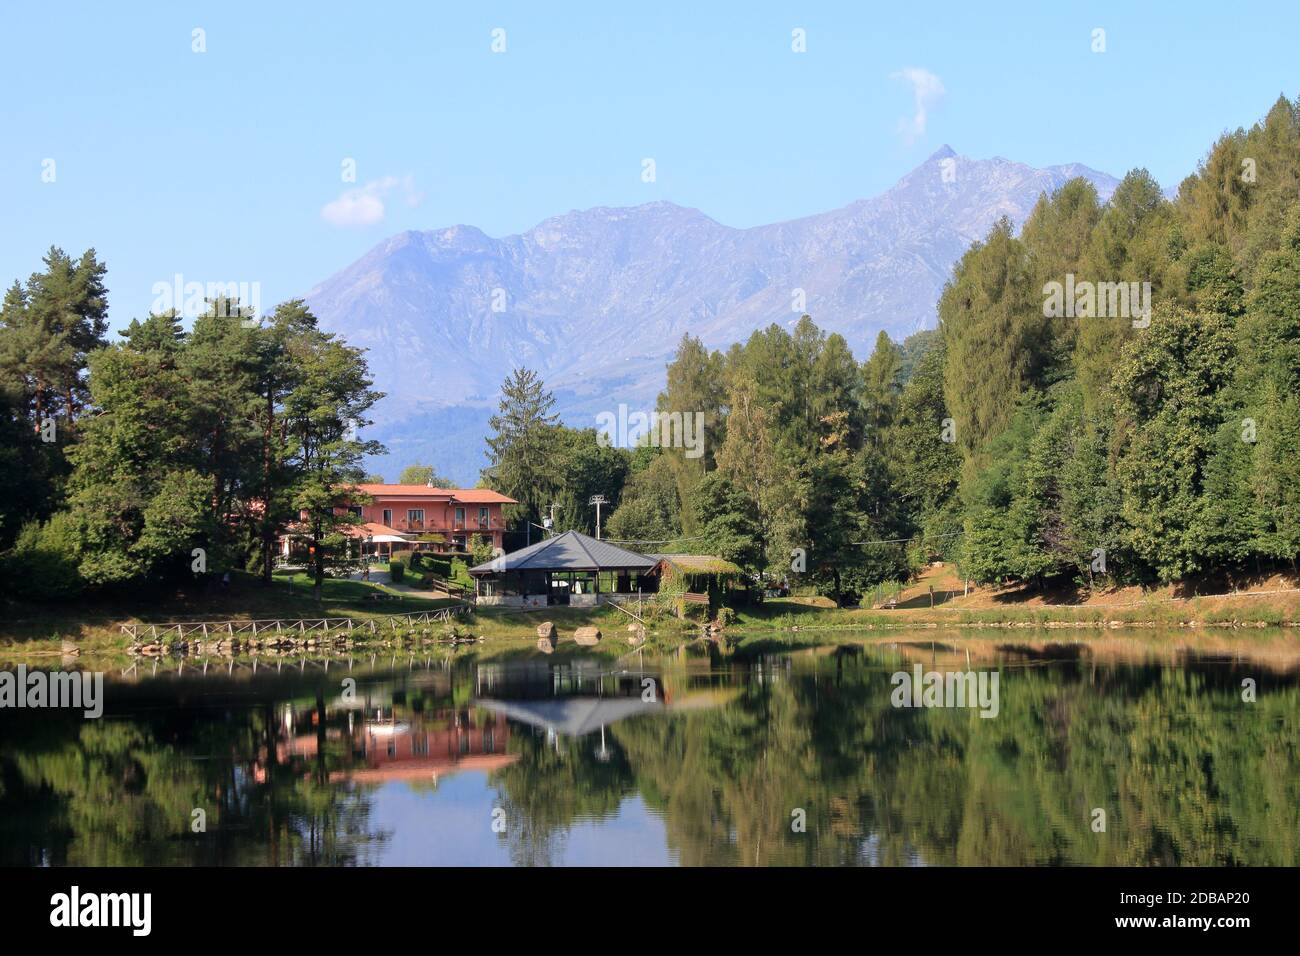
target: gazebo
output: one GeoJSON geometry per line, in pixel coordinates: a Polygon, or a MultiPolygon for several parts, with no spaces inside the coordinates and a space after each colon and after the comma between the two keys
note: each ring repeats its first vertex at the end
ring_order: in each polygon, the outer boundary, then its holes
{"type": "Polygon", "coordinates": [[[657,590],[656,560],[643,554],[624,549],[575,531],[568,531],[518,551],[504,555],[470,569],[469,573],[475,579],[477,604],[519,607],[542,607],[553,605],[592,607],[604,603],[634,600],[643,593],[652,593],[657,590]]]}

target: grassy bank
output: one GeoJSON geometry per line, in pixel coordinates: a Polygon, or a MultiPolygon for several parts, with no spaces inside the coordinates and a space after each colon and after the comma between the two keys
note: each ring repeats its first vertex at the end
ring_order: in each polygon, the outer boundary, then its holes
{"type": "Polygon", "coordinates": [[[199,621],[346,617],[381,620],[389,616],[437,609],[457,602],[406,594],[375,583],[326,578],[319,601],[314,596],[310,579],[304,574],[278,574],[269,588],[252,575],[234,574],[227,588],[215,583],[203,588],[115,596],[109,599],[62,605],[9,604],[0,627],[0,650],[30,654],[59,652],[65,643],[73,643],[84,653],[126,649],[131,640],[120,632],[121,624],[199,621]]]}
{"type": "MultiPolygon", "coordinates": [[[[941,628],[974,633],[993,628],[1060,628],[1084,631],[1111,628],[1198,628],[1295,626],[1300,619],[1300,592],[1282,591],[1269,594],[1232,594],[1172,599],[1161,593],[1113,603],[1059,604],[984,601],[981,606],[960,606],[960,599],[928,607],[912,602],[896,609],[835,609],[815,600],[775,599],[754,607],[740,609],[729,628],[741,641],[770,640],[780,631],[782,642],[795,645],[834,639],[836,632],[884,632],[913,628],[941,628]]],[[[58,654],[73,644],[84,654],[120,654],[132,643],[120,630],[122,623],[347,617],[363,621],[440,608],[455,602],[408,594],[371,582],[326,579],[320,600],[315,599],[309,578],[300,574],[278,576],[269,588],[250,575],[236,574],[227,588],[215,583],[202,589],[120,595],[112,599],[43,607],[11,601],[0,624],[0,655],[22,657],[58,654]]],[[[535,653],[536,626],[551,620],[565,637],[584,624],[598,626],[611,641],[611,653],[626,652],[629,616],[615,608],[581,609],[558,607],[532,611],[482,607],[458,623],[459,632],[485,638],[487,653],[535,653]]],[[[652,647],[698,634],[698,627],[664,615],[651,618],[648,644],[652,647]]]]}
{"type": "Polygon", "coordinates": [[[738,611],[736,626],[744,630],[821,628],[838,629],[866,628],[877,629],[925,627],[979,628],[984,627],[1065,627],[1069,628],[1142,627],[1296,626],[1300,621],[1300,593],[1256,596],[1234,595],[1210,596],[1174,601],[1159,598],[1125,604],[1018,606],[965,608],[943,606],[889,610],[835,609],[796,599],[778,599],[738,611]]]}

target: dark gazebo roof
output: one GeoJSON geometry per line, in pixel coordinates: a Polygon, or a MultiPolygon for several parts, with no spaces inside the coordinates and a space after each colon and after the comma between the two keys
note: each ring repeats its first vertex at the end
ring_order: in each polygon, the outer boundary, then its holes
{"type": "Polygon", "coordinates": [[[642,554],[624,549],[575,531],[568,531],[518,551],[499,557],[470,569],[470,574],[482,575],[519,571],[649,571],[657,565],[657,560],[642,554]]]}
{"type": "Polygon", "coordinates": [[[503,715],[512,720],[573,737],[583,736],[625,718],[664,710],[664,703],[658,700],[647,702],[638,697],[579,697],[575,696],[542,700],[498,700],[487,698],[476,698],[473,704],[503,715]]]}

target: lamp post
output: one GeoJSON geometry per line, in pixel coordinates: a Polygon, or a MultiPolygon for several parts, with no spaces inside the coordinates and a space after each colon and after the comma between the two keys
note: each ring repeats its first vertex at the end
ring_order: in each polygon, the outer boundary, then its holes
{"type": "Polygon", "coordinates": [[[598,494],[592,496],[589,500],[589,504],[594,505],[597,511],[596,536],[598,541],[601,536],[601,506],[609,502],[603,494],[598,494]]]}

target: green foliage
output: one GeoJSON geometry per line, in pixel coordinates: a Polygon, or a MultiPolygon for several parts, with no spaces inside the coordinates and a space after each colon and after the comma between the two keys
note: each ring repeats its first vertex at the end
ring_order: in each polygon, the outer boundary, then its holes
{"type": "Polygon", "coordinates": [[[0,306],[0,501],[0,551],[11,545],[21,526],[32,520],[45,520],[62,504],[69,467],[65,452],[76,440],[89,397],[86,374],[92,354],[104,346],[107,323],[105,268],[91,248],[76,261],[55,247],[44,256],[44,269],[30,276],[25,284],[14,281],[0,306]]]}
{"type": "Polygon", "coordinates": [[[960,507],[956,494],[960,478],[961,460],[944,426],[951,420],[943,395],[943,374],[946,352],[940,340],[916,362],[912,375],[900,394],[893,424],[886,436],[886,455],[889,470],[890,496],[898,509],[910,517],[910,530],[919,531],[930,553],[947,554],[958,544],[956,534],[961,531],[960,507]]]}
{"type": "Polygon", "coordinates": [[[494,552],[491,536],[475,535],[471,541],[470,551],[472,566],[477,566],[491,560],[494,552]]]}
{"type": "Polygon", "coordinates": [[[679,524],[685,534],[694,534],[697,529],[697,517],[692,510],[693,490],[708,470],[714,467],[722,442],[726,394],[723,379],[723,358],[717,353],[708,351],[699,339],[684,334],[673,360],[668,366],[665,390],[658,396],[657,410],[663,413],[680,413],[685,416],[703,413],[702,455],[688,458],[686,448],[664,448],[661,453],[676,482],[678,507],[674,523],[679,524]]]}
{"type": "Polygon", "coordinates": [[[400,474],[397,480],[397,484],[412,485],[423,485],[440,488],[447,488],[456,487],[454,482],[437,474],[433,466],[420,464],[413,464],[405,467],[400,474]]]}
{"type": "Polygon", "coordinates": [[[669,541],[682,535],[681,520],[681,507],[678,497],[678,487],[671,463],[665,454],[641,455],[650,462],[637,470],[635,466],[637,456],[633,455],[633,468],[623,488],[619,506],[609,517],[605,526],[606,535],[614,540],[656,542],[669,541]]]}
{"type": "Polygon", "coordinates": [[[45,523],[30,522],[22,528],[11,551],[0,556],[0,584],[5,593],[40,602],[58,601],[76,597],[85,585],[78,568],[78,530],[66,513],[58,513],[45,523]]]}
{"type": "Polygon", "coordinates": [[[764,551],[762,530],[754,503],[733,483],[723,475],[713,472],[706,476],[694,490],[694,510],[701,524],[703,551],[731,562],[748,571],[756,571],[763,566],[764,551]]]}
{"type": "Polygon", "coordinates": [[[1128,347],[1114,377],[1116,408],[1126,445],[1117,472],[1125,492],[1123,512],[1129,546],[1161,579],[1172,580],[1208,569],[1211,528],[1207,519],[1204,479],[1215,436],[1227,410],[1225,388],[1231,376],[1235,353],[1233,326],[1226,316],[1179,311],[1157,313],[1146,333],[1128,347]]]}
{"type": "Polygon", "coordinates": [[[493,433],[487,440],[489,463],[483,474],[485,483],[519,502],[518,511],[523,519],[538,523],[555,489],[558,472],[553,436],[558,419],[553,411],[554,399],[535,372],[523,368],[514,370],[503,384],[498,413],[488,420],[493,433]]]}
{"type": "Polygon", "coordinates": [[[982,445],[1005,428],[1022,391],[1042,383],[1054,352],[1050,338],[1054,327],[1043,315],[1042,300],[1034,284],[1030,261],[1022,243],[1013,236],[1010,222],[1002,219],[983,242],[975,243],[960,261],[941,298],[939,312],[946,351],[944,399],[955,421],[957,447],[965,462],[978,465],[982,445]]]}
{"type": "Polygon", "coordinates": [[[1039,202],[1018,241],[1002,226],[963,258],[941,304],[945,341],[945,396],[957,419],[967,568],[977,580],[1096,583],[1103,563],[1107,579],[1168,581],[1282,561],[1294,566],[1300,549],[1300,172],[1300,112],[1282,99],[1259,126],[1223,137],[1170,204],[1145,170],[1132,171],[1100,209],[1087,187],[1074,182],[1039,202]],[[1059,281],[1067,272],[1089,282],[1150,282],[1155,307],[1148,325],[1123,317],[1052,318],[1057,328],[1037,331],[1027,304],[1017,299],[1023,248],[1036,281],[1059,281]]]}
{"type": "MultiPolygon", "coordinates": [[[[82,581],[98,588],[149,582],[174,583],[257,563],[268,575],[278,533],[293,521],[312,548],[317,589],[328,567],[349,565],[343,526],[356,520],[344,508],[362,456],[382,449],[354,437],[378,395],[370,390],[363,354],[321,331],[300,301],[279,306],[267,325],[246,323],[238,303],[219,299],[185,333],[175,312],[131,322],[118,343],[93,349],[103,325],[98,282],[102,272],[90,253],[77,268],[55,257],[49,267],[65,279],[33,281],[39,288],[25,305],[19,292],[8,298],[5,340],[30,328],[30,318],[56,299],[81,318],[63,329],[61,341],[79,343],[66,368],[73,369],[85,354],[90,375],[61,397],[72,440],[61,446],[70,470],[60,522],[82,581]],[[95,407],[94,415],[79,416],[87,402],[95,407]]],[[[32,385],[3,393],[38,410],[52,401],[35,371],[32,385]]],[[[27,452],[20,444],[9,461],[27,452]]]]}
{"type": "Polygon", "coordinates": [[[878,336],[872,353],[862,370],[862,400],[867,434],[871,442],[879,447],[886,430],[893,420],[902,384],[902,353],[883,330],[878,336]]]}

